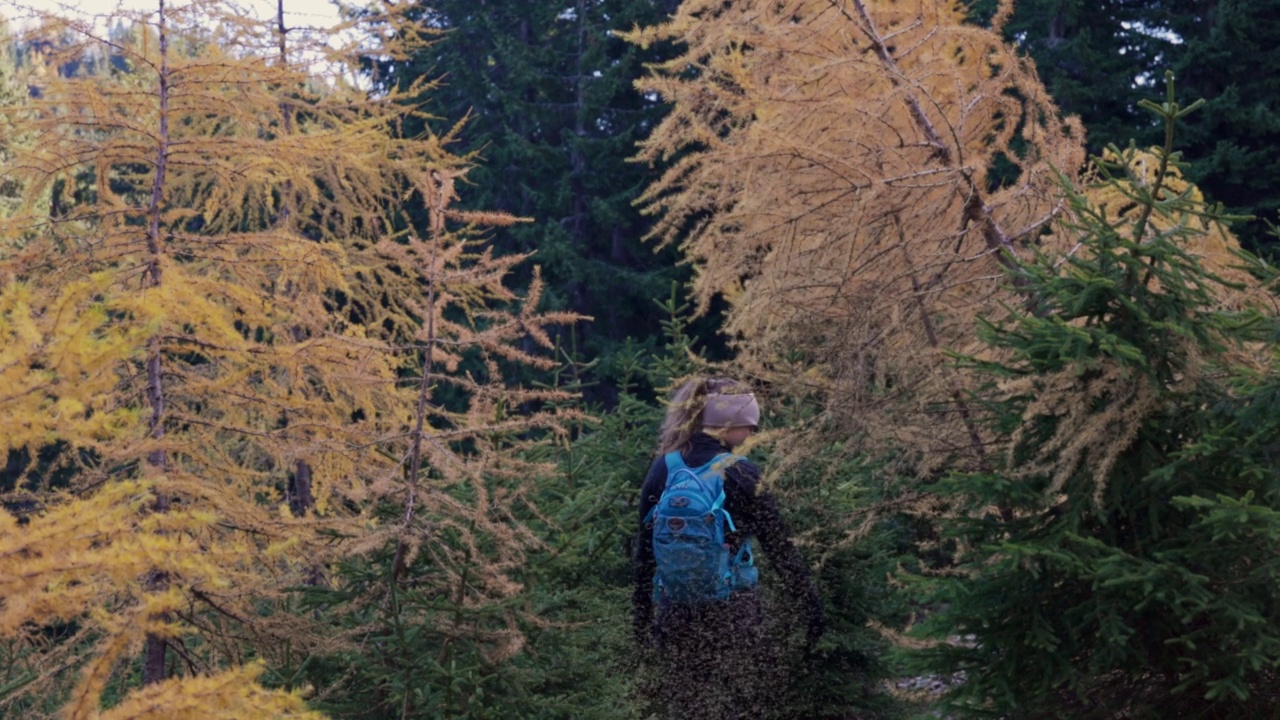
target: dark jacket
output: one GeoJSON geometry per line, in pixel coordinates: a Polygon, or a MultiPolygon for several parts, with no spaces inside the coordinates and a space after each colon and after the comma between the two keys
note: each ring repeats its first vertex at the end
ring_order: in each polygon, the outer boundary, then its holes
{"type": "MultiPolygon", "coordinates": [[[[808,619],[811,639],[821,632],[824,622],[821,602],[812,581],[807,564],[791,541],[788,529],[773,495],[758,488],[761,470],[747,459],[727,467],[724,484],[725,506],[738,530],[726,538],[734,552],[746,537],[756,537],[756,549],[764,552],[779,575],[784,587],[804,610],[808,619]]],[[[663,457],[657,457],[652,464],[641,489],[639,509],[640,523],[632,562],[635,588],[633,596],[633,621],[638,640],[646,640],[653,628],[653,580],[655,568],[651,528],[643,521],[665,489],[668,471],[663,457]]],[[[727,449],[715,438],[701,433],[693,436],[689,448],[680,454],[689,467],[699,467],[727,449]]]]}

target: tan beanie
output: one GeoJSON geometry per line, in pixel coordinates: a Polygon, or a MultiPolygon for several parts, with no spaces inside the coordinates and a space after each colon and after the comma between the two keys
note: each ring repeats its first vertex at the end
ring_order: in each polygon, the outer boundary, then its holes
{"type": "Polygon", "coordinates": [[[748,426],[758,426],[760,415],[759,405],[754,395],[746,392],[746,394],[714,394],[708,395],[701,422],[705,426],[726,428],[748,426]]]}

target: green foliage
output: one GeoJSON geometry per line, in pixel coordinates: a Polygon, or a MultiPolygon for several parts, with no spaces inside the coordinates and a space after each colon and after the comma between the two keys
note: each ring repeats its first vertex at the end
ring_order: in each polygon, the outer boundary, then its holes
{"type": "MultiPolygon", "coordinates": [[[[1018,0],[1003,33],[1036,61],[1037,71],[1053,99],[1064,114],[1081,116],[1095,150],[1100,150],[1105,139],[1137,137],[1141,145],[1154,138],[1158,129],[1132,101],[1136,77],[1158,73],[1174,49],[1170,37],[1148,31],[1162,24],[1154,17],[1159,11],[1154,2],[1131,2],[1120,0],[1018,0]]],[[[978,0],[971,5],[972,15],[985,19],[994,14],[998,0],[978,0]]]]}
{"type": "MultiPolygon", "coordinates": [[[[347,650],[307,660],[301,670],[277,669],[278,675],[325,690],[315,700],[316,707],[338,718],[399,716],[407,706],[409,717],[630,719],[645,716],[644,680],[653,669],[634,645],[631,628],[631,556],[636,528],[636,493],[651,459],[664,408],[653,396],[702,366],[686,321],[687,308],[674,292],[654,309],[663,319],[666,340],[660,353],[635,350],[618,354],[622,390],[614,407],[577,427],[572,441],[538,450],[536,460],[554,459],[559,471],[539,480],[534,501],[538,511],[519,518],[536,531],[542,545],[517,576],[524,590],[506,606],[477,610],[408,587],[396,593],[396,607],[383,607],[363,601],[385,581],[391,559],[386,551],[342,564],[333,589],[305,588],[306,606],[336,622],[335,637],[350,638],[347,650]],[[490,650],[489,636],[516,614],[524,641],[519,653],[499,660],[490,650]],[[451,621],[396,623],[397,611],[405,618],[437,616],[451,621]],[[349,633],[371,625],[380,631],[358,636],[349,633]]],[[[827,455],[778,479],[771,489],[780,496],[795,537],[811,561],[827,606],[830,629],[817,648],[808,653],[802,648],[803,619],[773,575],[765,571],[766,598],[774,632],[784,651],[780,669],[791,681],[780,699],[775,717],[838,718],[856,710],[868,718],[899,717],[902,708],[877,689],[889,670],[878,661],[887,642],[866,621],[900,626],[906,610],[902,597],[887,586],[887,577],[908,548],[909,529],[874,502],[890,483],[880,470],[833,447],[827,455]],[[850,534],[851,518],[866,525],[861,532],[850,534]]],[[[575,388],[584,368],[570,356],[555,378],[560,387],[575,388]]],[[[424,556],[408,569],[408,577],[430,576],[430,563],[424,556]]],[[[775,408],[774,419],[790,421],[803,407],[775,408]]]]}
{"type": "Polygon", "coordinates": [[[1165,66],[1172,68],[1184,90],[1192,97],[1205,97],[1205,111],[1189,118],[1179,146],[1193,159],[1187,176],[1201,186],[1210,197],[1224,204],[1230,211],[1257,217],[1239,225],[1236,231],[1245,247],[1272,256],[1276,249],[1266,223],[1280,222],[1280,185],[1272,170],[1280,160],[1280,51],[1273,40],[1280,31],[1280,3],[1275,0],[1224,0],[1210,4],[1185,1],[1168,16],[1172,30],[1184,40],[1165,66]]]}
{"type": "MultiPolygon", "coordinates": [[[[997,455],[991,471],[952,475],[937,488],[951,512],[941,523],[954,549],[954,566],[940,578],[916,579],[933,612],[920,631],[936,643],[912,656],[918,666],[958,681],[947,698],[950,711],[962,716],[1017,718],[1274,718],[1280,711],[1280,696],[1274,691],[1280,659],[1280,631],[1274,623],[1280,592],[1275,580],[1280,570],[1280,478],[1275,461],[1280,420],[1280,370],[1267,346],[1280,330],[1274,319],[1250,309],[1224,310],[1222,300],[1237,292],[1186,249],[1222,211],[1197,200],[1194,192],[1170,193],[1163,182],[1180,157],[1172,151],[1172,124],[1189,111],[1173,101],[1172,81],[1166,103],[1141,102],[1169,128],[1154,183],[1131,173],[1134,150],[1111,149],[1115,163],[1101,162],[1101,182],[1126,195],[1141,211],[1133,224],[1108,222],[1105,211],[1068,187],[1069,216],[1083,246],[1069,257],[1043,257],[1021,268],[1018,280],[1038,312],[1013,309],[1007,318],[982,327],[992,354],[966,364],[992,382],[974,401],[985,405],[997,455]]],[[[1267,269],[1253,261],[1253,272],[1269,278],[1267,269]]]]}
{"type": "MultiPolygon", "coordinates": [[[[776,711],[776,718],[901,718],[907,707],[881,690],[895,670],[885,662],[889,640],[873,626],[898,627],[907,621],[908,599],[889,584],[888,579],[912,550],[913,528],[893,511],[889,495],[898,491],[885,467],[860,457],[849,458],[841,447],[832,446],[785,472],[770,489],[777,494],[794,537],[814,571],[814,579],[821,593],[829,626],[818,646],[806,652],[802,644],[804,618],[799,608],[790,607],[790,598],[768,582],[777,577],[764,573],[769,610],[783,636],[785,670],[792,679],[785,698],[776,711]]],[[[768,467],[769,457],[761,455],[762,462],[768,467]]]]}
{"type": "MultiPolygon", "coordinates": [[[[335,634],[356,640],[338,652],[314,656],[299,668],[280,667],[276,673],[289,677],[298,676],[323,691],[311,703],[330,716],[346,718],[418,717],[423,718],[499,718],[505,716],[489,711],[489,699],[506,691],[505,679],[496,671],[499,666],[486,659],[484,639],[504,628],[503,607],[490,605],[472,609],[425,581],[422,588],[396,586],[383,606],[369,599],[383,597],[393,562],[394,549],[388,546],[371,555],[342,563],[337,569],[335,588],[305,588],[303,607],[332,618],[335,634]]],[[[411,566],[409,572],[415,578],[432,577],[431,569],[411,566]]]]}
{"type": "MultiPolygon", "coordinates": [[[[1019,0],[1004,33],[1036,61],[1039,75],[1064,113],[1078,115],[1087,129],[1091,147],[1099,151],[1108,140],[1134,137],[1140,146],[1159,141],[1160,126],[1131,101],[1136,89],[1153,86],[1166,70],[1173,69],[1188,96],[1206,98],[1206,111],[1186,120],[1179,145],[1191,159],[1186,174],[1213,199],[1223,203],[1230,211],[1258,217],[1238,224],[1236,231],[1246,249],[1273,252],[1266,223],[1280,218],[1280,188],[1271,171],[1280,151],[1280,73],[1280,48],[1272,41],[1280,29],[1280,3],[1276,0],[1223,0],[1209,3],[1193,0],[1019,0]]],[[[974,15],[984,18],[994,11],[995,0],[980,0],[974,4],[974,15]]]]}
{"type": "Polygon", "coordinates": [[[677,267],[674,251],[656,252],[641,241],[651,224],[632,204],[652,170],[628,161],[637,143],[657,122],[665,107],[631,86],[645,62],[656,60],[662,49],[643,51],[613,36],[613,31],[659,22],[675,3],[668,0],[592,0],[477,3],[470,0],[438,0],[412,10],[422,26],[441,33],[435,43],[405,61],[375,68],[375,77],[389,85],[404,87],[417,80],[440,80],[422,97],[423,107],[446,128],[462,122],[463,129],[452,150],[477,161],[467,178],[466,207],[505,211],[532,221],[493,232],[492,244],[502,252],[535,252],[547,286],[543,304],[552,309],[568,309],[595,318],[572,329],[577,349],[586,357],[602,359],[594,372],[609,384],[587,388],[589,397],[611,402],[619,378],[603,374],[617,369],[613,357],[630,337],[650,351],[661,332],[652,304],[675,278],[688,272],[677,267]]]}
{"type": "MultiPolygon", "coordinates": [[[[635,530],[635,495],[649,461],[663,409],[652,400],[652,388],[668,385],[674,372],[684,372],[691,361],[683,311],[673,295],[654,312],[664,316],[670,342],[664,359],[638,349],[621,355],[623,389],[614,408],[576,426],[572,440],[532,449],[530,461],[554,461],[558,472],[539,479],[532,503],[516,518],[537,534],[540,547],[515,574],[523,590],[506,605],[477,609],[409,586],[398,590],[393,605],[367,603],[386,582],[392,557],[385,551],[344,562],[334,580],[334,588],[301,588],[305,606],[330,618],[337,636],[353,640],[342,650],[310,659],[300,673],[308,685],[327,689],[314,705],[337,718],[401,716],[427,718],[635,718],[638,711],[632,688],[638,671],[630,627],[630,549],[635,530]],[[520,633],[519,652],[505,655],[493,652],[492,637],[514,629],[520,633]],[[380,628],[372,634],[351,635],[371,626],[380,628]],[[433,615],[448,622],[422,622],[433,615]]],[[[587,368],[567,351],[565,365],[550,378],[558,388],[579,389],[587,368]]],[[[407,577],[430,577],[433,561],[423,554],[408,568],[407,577]]],[[[394,521],[395,508],[387,508],[387,519],[394,521]]]]}

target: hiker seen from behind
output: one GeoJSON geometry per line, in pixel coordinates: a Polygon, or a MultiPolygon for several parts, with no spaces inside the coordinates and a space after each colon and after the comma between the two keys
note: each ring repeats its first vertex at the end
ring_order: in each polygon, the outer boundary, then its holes
{"type": "Polygon", "coordinates": [[[810,647],[826,628],[822,605],[805,562],[791,540],[776,498],[760,486],[761,467],[732,452],[757,430],[761,409],[750,388],[733,380],[697,378],[681,384],[672,397],[660,436],[657,456],[648,471],[640,495],[640,523],[633,560],[635,588],[633,598],[634,627],[638,644],[654,648],[658,666],[654,699],[668,716],[699,720],[724,720],[766,717],[770,699],[776,699],[784,681],[778,674],[778,648],[769,639],[754,553],[758,548],[767,556],[786,593],[807,618],[806,638],[810,647]]]}

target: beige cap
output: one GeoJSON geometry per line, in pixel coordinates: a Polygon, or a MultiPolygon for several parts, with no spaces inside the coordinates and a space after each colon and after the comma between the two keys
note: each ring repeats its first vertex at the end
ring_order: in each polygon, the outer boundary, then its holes
{"type": "Polygon", "coordinates": [[[758,426],[760,415],[759,405],[754,395],[746,392],[746,394],[713,394],[708,396],[701,421],[704,426],[726,428],[748,426],[758,426]]]}

